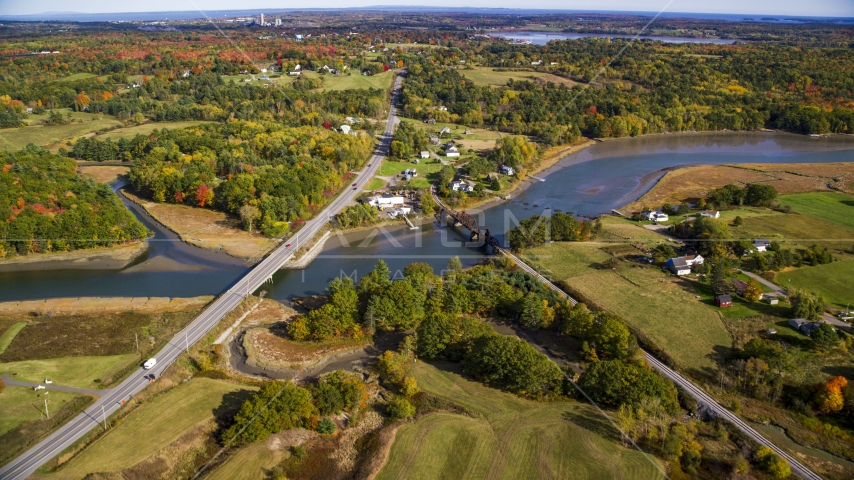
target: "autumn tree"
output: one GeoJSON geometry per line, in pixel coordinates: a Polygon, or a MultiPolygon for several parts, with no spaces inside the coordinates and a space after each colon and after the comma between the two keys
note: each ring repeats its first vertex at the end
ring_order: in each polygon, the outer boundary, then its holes
{"type": "Polygon", "coordinates": [[[762,285],[755,278],[750,278],[747,283],[743,296],[748,301],[753,302],[758,301],[762,297],[763,291],[762,285]]]}
{"type": "Polygon", "coordinates": [[[845,400],[843,394],[843,390],[848,384],[847,378],[838,375],[822,385],[816,393],[815,400],[816,408],[822,413],[831,413],[841,411],[844,406],[845,400]]]}

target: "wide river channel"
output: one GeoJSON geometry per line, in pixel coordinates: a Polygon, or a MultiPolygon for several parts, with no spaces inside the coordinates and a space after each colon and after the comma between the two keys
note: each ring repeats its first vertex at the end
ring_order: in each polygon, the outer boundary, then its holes
{"type": "MultiPolygon", "coordinates": [[[[685,165],[710,164],[854,162],[854,136],[816,138],[787,134],[757,132],[752,133],[728,133],[661,135],[615,140],[599,143],[566,157],[553,167],[536,175],[527,188],[514,193],[511,200],[470,211],[476,216],[481,227],[489,228],[499,238],[519,220],[549,209],[594,217],[629,203],[644,194],[669,169],[685,165]]],[[[0,301],[83,296],[154,296],[185,297],[220,294],[248,270],[248,266],[225,255],[205,251],[185,244],[133,204],[128,206],[155,233],[147,252],[129,266],[119,270],[89,270],[59,269],[0,273],[0,301]]],[[[459,256],[465,265],[474,265],[485,258],[482,249],[465,244],[469,234],[461,229],[446,228],[428,221],[415,230],[394,227],[332,236],[319,256],[305,270],[281,270],[263,288],[271,299],[284,300],[323,292],[329,280],[340,275],[360,277],[371,270],[379,258],[384,259],[394,273],[415,261],[428,262],[438,273],[446,266],[449,258],[459,256]]]]}

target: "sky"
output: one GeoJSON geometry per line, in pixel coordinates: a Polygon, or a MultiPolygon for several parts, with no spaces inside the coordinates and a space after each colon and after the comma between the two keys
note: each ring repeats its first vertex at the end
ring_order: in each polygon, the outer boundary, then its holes
{"type": "Polygon", "coordinates": [[[385,5],[510,8],[615,11],[678,12],[730,14],[807,16],[828,17],[854,17],[854,0],[775,0],[770,2],[766,0],[554,0],[537,0],[522,2],[515,0],[330,0],[309,5],[305,3],[276,0],[147,0],[143,2],[104,0],[73,0],[65,2],[54,0],[0,0],[0,15],[26,15],[47,12],[70,12],[93,13],[171,11],[202,10],[206,11],[265,8],[294,9],[303,7],[342,8],[385,5]]]}

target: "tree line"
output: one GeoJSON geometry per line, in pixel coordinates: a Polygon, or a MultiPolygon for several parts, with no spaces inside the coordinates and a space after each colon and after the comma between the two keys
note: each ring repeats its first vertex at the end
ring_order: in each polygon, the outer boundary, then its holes
{"type": "Polygon", "coordinates": [[[77,164],[72,160],[54,155],[31,144],[17,153],[0,152],[0,240],[0,258],[35,253],[57,252],[106,246],[147,238],[149,232],[141,222],[126,208],[108,185],[96,183],[77,174],[77,164]]]}

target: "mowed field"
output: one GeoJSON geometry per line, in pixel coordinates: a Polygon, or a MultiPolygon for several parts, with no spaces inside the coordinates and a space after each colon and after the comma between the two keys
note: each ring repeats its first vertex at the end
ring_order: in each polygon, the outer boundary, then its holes
{"type": "Polygon", "coordinates": [[[369,76],[362,75],[361,73],[354,71],[349,75],[345,74],[339,75],[320,75],[312,71],[303,71],[302,75],[313,78],[320,78],[323,82],[323,86],[317,91],[332,90],[365,89],[375,88],[386,90],[390,89],[393,79],[393,72],[390,70],[385,72],[369,76]]]}
{"type": "Polygon", "coordinates": [[[205,378],[196,378],[144,404],[131,413],[118,424],[53,474],[50,478],[76,480],[96,472],[115,472],[131,467],[156,454],[191,430],[214,420],[216,411],[225,404],[232,408],[234,403],[239,406],[253,388],[205,378]]]}
{"type": "Polygon", "coordinates": [[[854,305],[854,260],[837,261],[828,264],[813,266],[808,266],[782,272],[776,277],[776,281],[779,285],[807,289],[822,294],[832,307],[843,310],[849,305],[854,305]]]}
{"type": "Polygon", "coordinates": [[[429,135],[436,135],[443,127],[447,127],[451,130],[451,134],[443,137],[442,142],[453,140],[459,148],[464,149],[470,148],[478,151],[493,150],[496,141],[503,137],[514,136],[487,129],[469,127],[462,125],[446,123],[427,124],[422,121],[410,119],[402,119],[402,121],[410,122],[424,131],[429,135]],[[465,131],[470,131],[472,134],[465,134],[465,131]]]}
{"type": "Polygon", "coordinates": [[[176,122],[153,122],[127,127],[117,129],[98,135],[98,138],[104,140],[109,138],[114,141],[120,138],[132,138],[139,134],[144,135],[148,135],[155,130],[170,129],[170,130],[190,127],[209,122],[197,121],[180,121],[176,122]]]}
{"type": "MultiPolygon", "coordinates": [[[[733,238],[750,240],[758,238],[766,238],[783,242],[783,247],[802,249],[816,245],[830,248],[834,254],[841,250],[849,251],[854,244],[854,228],[847,228],[842,225],[846,220],[840,207],[833,209],[828,205],[825,211],[815,215],[803,213],[793,208],[794,213],[786,214],[769,211],[764,215],[741,215],[744,223],[738,227],[730,227],[733,238]],[[827,220],[826,218],[834,218],[838,223],[827,220]]],[[[722,219],[729,220],[740,213],[740,209],[722,215],[722,219]]],[[[824,195],[818,193],[804,194],[804,196],[824,195]]],[[[848,207],[842,203],[838,204],[854,211],[854,207],[848,207]]]]}
{"type": "MultiPolygon", "coordinates": [[[[816,192],[813,193],[785,195],[778,198],[780,205],[790,205],[795,212],[824,220],[854,232],[854,197],[837,193],[825,192],[816,192]]],[[[854,171],[854,165],[851,170],[854,171]]]]}
{"type": "Polygon", "coordinates": [[[83,388],[97,389],[100,380],[108,378],[124,369],[128,365],[136,361],[140,358],[138,354],[119,354],[121,355],[64,357],[39,360],[26,360],[0,363],[0,375],[7,375],[16,380],[35,383],[42,383],[47,377],[58,385],[83,388]]]}
{"type": "Polygon", "coordinates": [[[72,124],[51,126],[37,125],[0,130],[0,148],[12,151],[20,150],[31,142],[37,146],[46,147],[106,128],[122,125],[119,121],[105,114],[99,119],[97,115],[92,115],[81,123],[76,122],[72,124]]]}
{"type": "Polygon", "coordinates": [[[40,420],[45,418],[44,403],[45,398],[49,400],[48,411],[57,412],[65,404],[80,394],[75,393],[53,390],[46,398],[42,389],[39,393],[28,387],[21,387],[7,386],[0,396],[0,436],[8,432],[22,423],[31,420],[40,420]]]}
{"type": "Polygon", "coordinates": [[[490,67],[475,67],[472,69],[458,69],[459,73],[470,79],[479,85],[505,86],[510,78],[516,81],[533,81],[537,80],[572,86],[579,84],[571,80],[548,73],[535,71],[496,71],[490,67]]]}
{"type": "Polygon", "coordinates": [[[692,291],[689,284],[666,273],[655,267],[636,267],[627,265],[617,271],[596,269],[592,265],[606,260],[610,256],[600,248],[614,248],[614,243],[578,242],[554,242],[525,252],[524,259],[540,267],[554,280],[562,280],[600,306],[620,316],[630,325],[644,332],[650,339],[667,352],[682,366],[700,374],[709,374],[716,366],[710,357],[717,347],[731,347],[731,339],[715,308],[706,304],[703,297],[692,291]]]}
{"type": "Polygon", "coordinates": [[[543,403],[526,400],[468,380],[456,374],[419,361],[413,367],[413,373],[423,391],[463,406],[479,414],[476,418],[456,414],[438,413],[427,415],[403,427],[398,431],[387,462],[376,478],[380,480],[402,479],[450,479],[601,478],[646,479],[664,478],[657,461],[620,444],[618,431],[590,405],[569,401],[543,403]]]}

